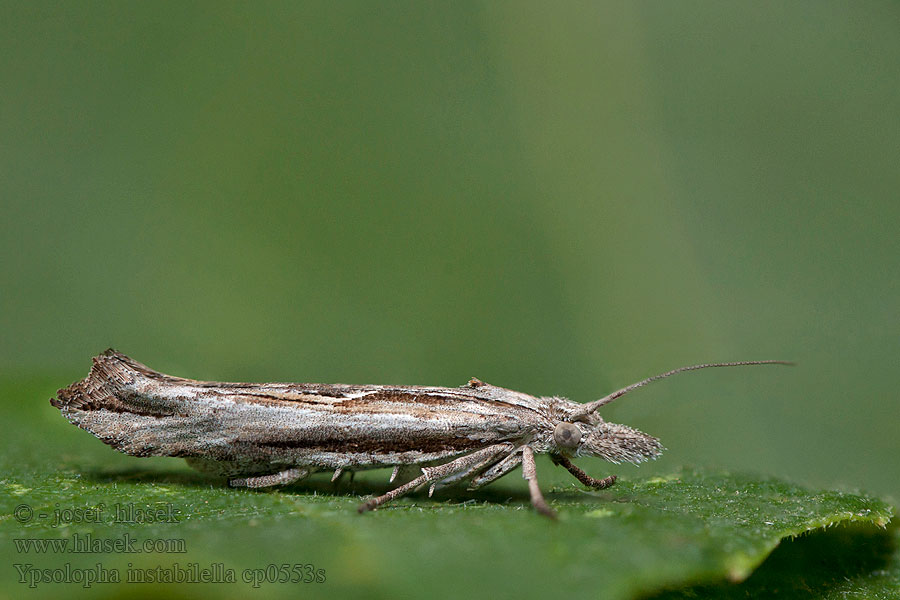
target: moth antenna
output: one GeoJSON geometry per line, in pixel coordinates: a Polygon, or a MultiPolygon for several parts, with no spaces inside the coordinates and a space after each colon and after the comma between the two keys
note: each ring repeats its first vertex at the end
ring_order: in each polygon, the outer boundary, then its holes
{"type": "Polygon", "coordinates": [[[663,379],[678,373],[714,367],[725,367],[774,364],[792,366],[796,363],[788,361],[774,360],[765,360],[761,361],[745,361],[701,364],[683,367],[650,377],[614,392],[598,400],[583,405],[571,414],[570,418],[575,419],[587,416],[602,406],[609,403],[633,390],[646,385],[656,380],[663,379]]]}

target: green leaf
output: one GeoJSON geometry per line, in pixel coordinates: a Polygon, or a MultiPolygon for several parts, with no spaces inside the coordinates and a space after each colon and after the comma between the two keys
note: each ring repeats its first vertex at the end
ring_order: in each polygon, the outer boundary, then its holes
{"type": "MultiPolygon", "coordinates": [[[[236,582],[185,586],[142,582],[134,592],[196,595],[201,592],[227,597],[245,597],[254,579],[279,578],[282,565],[324,571],[324,583],[260,583],[267,596],[360,597],[458,596],[460,588],[482,596],[639,598],[658,593],[664,598],[765,596],[826,598],[848,593],[871,598],[896,597],[900,584],[897,529],[888,528],[892,507],[872,497],[833,491],[812,491],[774,479],[685,468],[665,477],[624,477],[609,490],[593,491],[576,484],[544,485],[547,499],[561,515],[554,523],[531,510],[526,487],[518,472],[477,493],[457,490],[410,496],[369,514],[356,514],[359,497],[388,489],[386,470],[369,473],[336,488],[324,473],[303,484],[262,492],[226,488],[223,481],[192,472],[178,459],[137,459],[114,452],[89,435],[67,424],[44,400],[52,393],[43,381],[1,386],[4,423],[8,426],[0,483],[0,546],[6,567],[0,577],[0,590],[24,589],[29,583],[13,565],[31,564],[38,569],[64,569],[102,576],[134,574],[191,578],[202,568],[232,570],[236,582]],[[158,541],[154,551],[85,553],[24,551],[22,539],[82,540],[133,540],[139,549],[144,540],[158,541]],[[152,522],[122,523],[122,511],[159,515],[152,522]],[[14,517],[18,506],[27,506],[33,516],[24,523],[14,517]],[[55,523],[56,511],[88,508],[94,513],[62,513],[65,522],[55,523]]],[[[95,583],[86,589],[82,583],[36,583],[44,593],[69,594],[122,593],[122,583],[95,583]]],[[[555,468],[545,459],[538,464],[538,475],[548,481],[555,468]]]]}
{"type": "Polygon", "coordinates": [[[691,598],[736,599],[743,598],[797,598],[822,599],[875,598],[879,599],[900,597],[900,555],[896,552],[900,544],[900,528],[893,524],[886,529],[873,531],[870,527],[860,525],[840,526],[814,532],[781,544],[747,580],[738,585],[724,583],[701,585],[668,591],[652,596],[653,600],[677,600],[691,598]]]}

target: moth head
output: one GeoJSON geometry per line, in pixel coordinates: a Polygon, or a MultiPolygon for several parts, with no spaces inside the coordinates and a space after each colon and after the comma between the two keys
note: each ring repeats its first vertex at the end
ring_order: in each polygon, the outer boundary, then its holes
{"type": "Polygon", "coordinates": [[[663,448],[657,439],[627,426],[610,423],[596,417],[587,422],[560,422],[556,424],[553,433],[554,451],[570,457],[581,456],[595,456],[614,463],[627,462],[637,463],[658,456],[663,448]]]}
{"type": "Polygon", "coordinates": [[[663,449],[658,439],[628,426],[605,422],[601,422],[586,436],[582,443],[578,453],[583,456],[595,456],[614,463],[626,462],[639,463],[649,459],[655,459],[663,449]]]}

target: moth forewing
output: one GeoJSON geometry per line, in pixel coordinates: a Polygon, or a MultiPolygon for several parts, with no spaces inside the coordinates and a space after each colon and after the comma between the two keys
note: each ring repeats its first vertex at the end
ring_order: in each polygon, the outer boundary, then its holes
{"type": "Polygon", "coordinates": [[[321,384],[243,384],[190,381],[159,374],[117,353],[110,352],[97,358],[89,377],[60,391],[53,403],[71,421],[124,452],[135,455],[178,456],[239,463],[311,465],[320,469],[343,467],[375,467],[428,462],[468,453],[496,442],[518,438],[526,425],[516,413],[524,409],[503,406],[466,388],[325,385],[321,384]]]}
{"type": "Polygon", "coordinates": [[[597,408],[639,386],[681,371],[708,367],[774,363],[778,361],[721,363],[682,368],[639,382],[594,403],[581,405],[562,398],[538,397],[490,385],[476,379],[459,388],[295,383],[225,383],[193,380],[161,374],[111,349],[96,358],[88,377],[60,390],[51,402],[67,419],[118,450],[136,456],[187,457],[190,466],[228,476],[232,486],[261,487],[291,483],[319,471],[333,471],[336,479],[342,472],[393,466],[392,482],[400,470],[414,470],[411,480],[359,506],[362,512],[430,483],[429,494],[437,487],[468,481],[473,489],[495,480],[522,464],[534,507],[543,514],[554,514],[539,491],[533,453],[548,452],[582,482],[597,487],[609,486],[615,478],[593,479],[571,463],[569,456],[593,455],[615,462],[622,460],[634,462],[657,456],[661,447],[656,439],[624,426],[607,423],[593,413],[597,408]]]}

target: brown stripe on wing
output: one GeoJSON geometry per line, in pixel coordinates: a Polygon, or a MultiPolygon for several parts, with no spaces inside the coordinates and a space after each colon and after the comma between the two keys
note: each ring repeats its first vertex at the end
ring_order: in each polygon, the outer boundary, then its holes
{"type": "Polygon", "coordinates": [[[476,405],[489,406],[491,403],[475,398],[462,398],[457,396],[443,395],[432,393],[423,393],[416,388],[404,389],[378,389],[357,397],[348,398],[335,402],[335,408],[341,410],[355,411],[360,410],[364,412],[377,404],[397,404],[405,406],[412,405],[435,406],[458,406],[462,403],[472,403],[476,405]]]}
{"type": "Polygon", "coordinates": [[[257,447],[290,450],[307,450],[338,453],[373,453],[384,454],[416,451],[424,453],[462,452],[484,447],[493,443],[464,437],[420,437],[412,439],[353,439],[329,438],[317,440],[301,439],[239,440],[235,443],[246,443],[257,447]]]}

